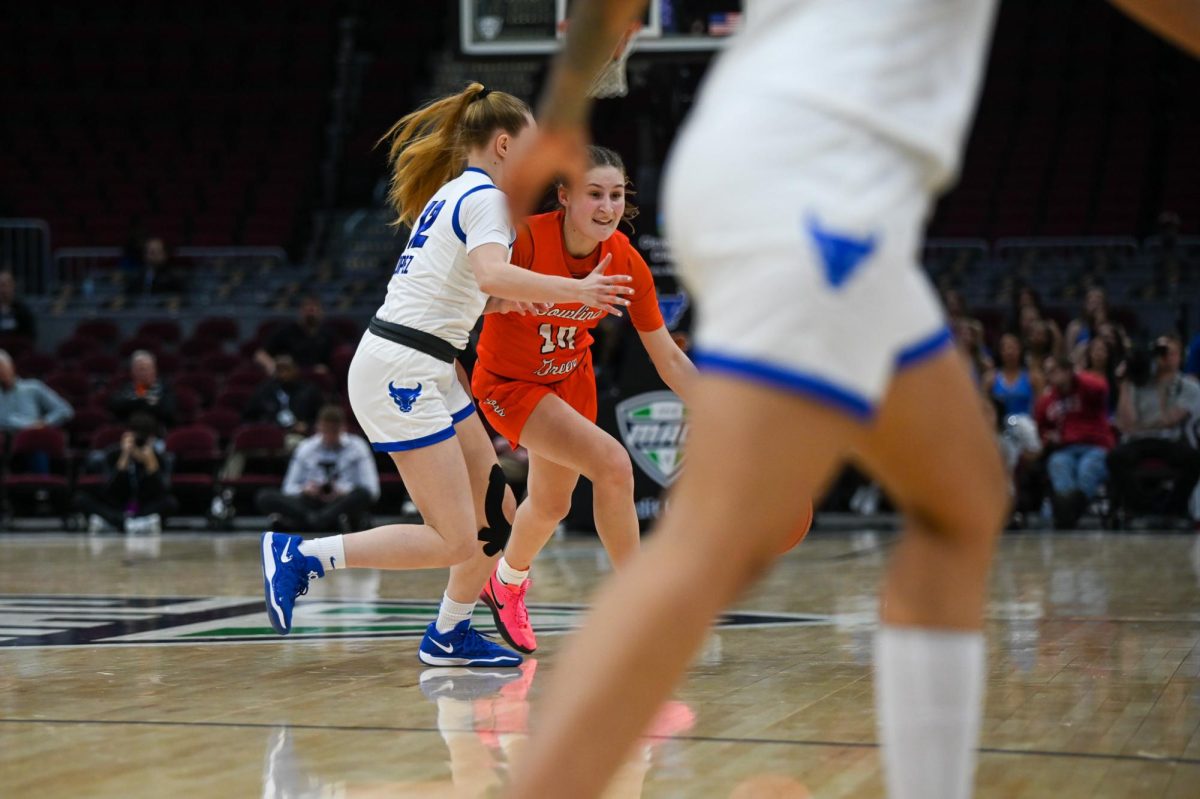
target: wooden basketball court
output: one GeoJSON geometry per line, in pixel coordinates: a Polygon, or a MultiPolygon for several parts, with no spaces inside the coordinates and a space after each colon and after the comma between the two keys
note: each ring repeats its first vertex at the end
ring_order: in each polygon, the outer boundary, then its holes
{"type": "MultiPolygon", "coordinates": [[[[530,608],[542,647],[520,672],[431,670],[416,661],[417,642],[444,588],[444,573],[339,572],[316,584],[298,607],[293,637],[274,636],[263,613],[256,535],[96,537],[38,534],[0,537],[0,797],[478,797],[494,795],[524,743],[529,703],[554,667],[565,637],[607,566],[601,550],[588,541],[555,542],[535,567],[530,608]]],[[[1188,535],[1042,534],[1007,535],[994,573],[989,624],[990,669],[977,783],[979,797],[1200,797],[1200,538],[1188,535]]],[[[665,708],[609,793],[614,797],[880,797],[882,792],[873,715],[870,658],[877,581],[893,535],[814,533],[715,629],[674,703],[665,708]]],[[[480,613],[476,625],[490,628],[490,616],[480,613]]]]}

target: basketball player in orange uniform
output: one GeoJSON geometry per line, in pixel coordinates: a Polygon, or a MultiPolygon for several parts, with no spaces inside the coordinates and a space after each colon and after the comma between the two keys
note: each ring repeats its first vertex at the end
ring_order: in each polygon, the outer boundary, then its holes
{"type": "MultiPolygon", "coordinates": [[[[537,645],[524,603],[530,565],[569,510],[573,492],[581,473],[593,483],[595,527],[615,567],[623,566],[639,546],[639,526],[634,504],[632,464],[623,445],[596,425],[597,393],[590,351],[593,330],[607,311],[574,303],[560,303],[527,315],[511,313],[486,316],[471,387],[484,416],[496,431],[529,449],[528,499],[518,507],[506,551],[492,572],[491,561],[478,557],[452,569],[450,595],[466,594],[487,582],[480,597],[490,606],[504,640],[523,653],[533,652],[537,645]]],[[[633,292],[628,310],[633,325],[663,381],[686,401],[695,369],[665,328],[649,268],[617,225],[637,212],[626,200],[627,177],[620,155],[604,147],[588,147],[588,170],[578,184],[558,187],[559,211],[529,217],[518,231],[511,262],[545,275],[581,278],[609,258],[606,275],[630,275],[633,292]]]]}

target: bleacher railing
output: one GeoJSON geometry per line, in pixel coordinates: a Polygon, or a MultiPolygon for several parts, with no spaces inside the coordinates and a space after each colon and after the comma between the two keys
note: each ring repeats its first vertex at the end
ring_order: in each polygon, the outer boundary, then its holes
{"type": "MultiPolygon", "coordinates": [[[[173,258],[188,261],[194,267],[213,269],[240,269],[257,272],[287,266],[289,262],[286,251],[280,247],[252,246],[181,246],[172,251],[173,258]]],[[[83,247],[79,248],[60,248],[54,252],[54,287],[72,286],[88,294],[95,282],[103,278],[110,278],[121,265],[123,250],[117,247],[83,247]]]]}
{"type": "Polygon", "coordinates": [[[51,280],[50,265],[50,227],[44,220],[32,218],[0,218],[0,268],[12,271],[23,293],[32,295],[41,294],[47,291],[51,280]]]}

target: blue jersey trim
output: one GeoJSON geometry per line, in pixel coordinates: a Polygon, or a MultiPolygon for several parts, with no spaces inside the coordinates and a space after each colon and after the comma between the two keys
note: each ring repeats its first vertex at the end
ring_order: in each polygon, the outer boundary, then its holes
{"type": "Polygon", "coordinates": [[[934,334],[899,351],[896,361],[896,369],[908,368],[924,361],[938,354],[942,349],[953,343],[953,336],[949,328],[944,327],[934,334]]]}
{"type": "Polygon", "coordinates": [[[816,375],[739,357],[694,351],[690,354],[694,363],[701,370],[718,372],[740,377],[775,388],[802,395],[846,413],[858,421],[870,421],[875,409],[871,401],[857,392],[838,386],[826,379],[816,375]]]}
{"type": "Polygon", "coordinates": [[[415,439],[404,441],[371,443],[372,449],[378,452],[390,452],[414,450],[435,444],[455,436],[455,430],[452,426],[435,433],[415,439]]]}
{"type": "Polygon", "coordinates": [[[474,172],[485,175],[487,177],[491,180],[491,175],[481,168],[477,167],[467,167],[463,172],[474,172]]]}
{"type": "Polygon", "coordinates": [[[462,228],[459,219],[461,206],[464,200],[472,194],[481,190],[490,189],[498,189],[494,184],[484,184],[472,188],[463,194],[458,200],[454,208],[452,216],[452,225],[455,233],[462,242],[466,245],[466,233],[462,228]]]}
{"type": "Polygon", "coordinates": [[[475,414],[475,406],[473,402],[451,416],[452,424],[456,425],[469,418],[475,414]]]}

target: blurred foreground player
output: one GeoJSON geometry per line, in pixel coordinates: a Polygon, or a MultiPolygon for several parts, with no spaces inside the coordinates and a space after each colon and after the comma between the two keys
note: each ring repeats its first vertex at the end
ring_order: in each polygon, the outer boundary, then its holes
{"type": "MultiPolygon", "coordinates": [[[[527,757],[515,773],[510,796],[581,797],[597,796],[649,716],[681,676],[715,616],[766,569],[810,496],[820,494],[845,460],[854,460],[882,482],[908,519],[885,578],[876,648],[876,700],[889,796],[930,799],[970,796],[981,712],[985,654],[981,629],[989,565],[1008,502],[1004,472],[963,361],[954,353],[940,309],[915,256],[931,200],[952,181],[975,98],[994,12],[993,0],[876,0],[870,3],[757,1],[747,3],[745,26],[708,76],[697,107],[675,146],[665,187],[668,233],[684,274],[700,302],[696,361],[702,372],[692,405],[688,463],[657,535],[635,563],[608,583],[591,618],[557,664],[527,757]]],[[[514,163],[507,190],[525,204],[555,171],[579,174],[587,109],[586,88],[623,31],[645,5],[641,0],[579,1],[541,108],[539,137],[524,163],[514,163]]]]}

